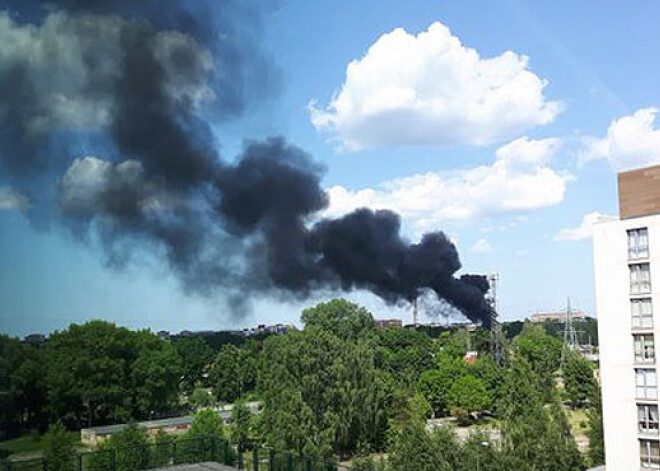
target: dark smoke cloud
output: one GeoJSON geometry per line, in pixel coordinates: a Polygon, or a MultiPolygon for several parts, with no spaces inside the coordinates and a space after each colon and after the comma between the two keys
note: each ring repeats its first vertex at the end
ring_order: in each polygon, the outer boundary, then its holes
{"type": "Polygon", "coordinates": [[[234,165],[220,159],[210,124],[236,117],[277,87],[277,72],[259,46],[264,3],[238,0],[182,2],[178,1],[58,0],[43,8],[39,1],[9,1],[10,10],[0,13],[0,164],[8,179],[23,189],[32,188],[36,207],[50,204],[52,188],[33,186],[44,173],[58,175],[56,208],[65,225],[83,240],[93,234],[103,245],[109,263],[120,266],[130,260],[137,246],[149,246],[166,260],[187,291],[210,294],[221,291],[228,299],[245,299],[246,295],[288,293],[302,298],[319,289],[370,290],[388,302],[411,301],[428,289],[473,319],[488,322],[490,311],[483,297],[489,286],[483,276],[454,276],[461,266],[455,246],[440,232],[427,234],[415,245],[402,238],[400,217],[391,211],[359,210],[335,220],[317,220],[329,202],[321,184],[323,170],[308,154],[280,138],[248,143],[234,165]],[[80,147],[93,150],[81,156],[80,147]]]}

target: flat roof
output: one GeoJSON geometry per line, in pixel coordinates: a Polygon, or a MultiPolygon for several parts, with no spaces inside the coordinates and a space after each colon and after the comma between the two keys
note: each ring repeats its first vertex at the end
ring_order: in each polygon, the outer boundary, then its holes
{"type": "MultiPolygon", "coordinates": [[[[188,425],[192,423],[194,419],[194,415],[187,415],[189,416],[176,417],[165,419],[146,421],[136,423],[137,427],[150,428],[154,428],[181,425],[188,425]]],[[[116,424],[82,429],[81,432],[94,432],[98,434],[111,434],[120,431],[130,425],[125,423],[123,424],[116,424]]]]}

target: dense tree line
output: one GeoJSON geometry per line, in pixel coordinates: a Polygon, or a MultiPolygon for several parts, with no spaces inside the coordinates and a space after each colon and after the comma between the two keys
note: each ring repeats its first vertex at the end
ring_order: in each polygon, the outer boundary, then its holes
{"type": "MultiPolygon", "coordinates": [[[[43,427],[58,420],[70,427],[137,420],[173,411],[185,404],[202,410],[191,433],[202,428],[239,443],[252,440],[271,447],[333,459],[355,459],[358,466],[368,469],[386,468],[392,471],[419,469],[474,469],[477,460],[483,470],[577,470],[587,461],[596,464],[603,461],[600,402],[591,364],[575,352],[562,352],[562,342],[542,326],[525,323],[507,347],[512,364],[499,366],[489,354],[490,336],[487,331],[444,330],[430,333],[411,329],[377,329],[371,314],[363,308],[340,298],[305,310],[302,315],[303,329],[240,343],[226,342],[215,349],[201,337],[189,337],[166,341],[147,331],[131,331],[99,320],[54,333],[41,349],[4,337],[0,338],[0,402],[3,423],[43,427]],[[463,425],[479,420],[483,415],[494,416],[502,438],[495,440],[478,434],[461,443],[452,431],[441,427],[430,433],[425,426],[427,418],[453,416],[463,425]],[[589,457],[579,455],[561,404],[564,399],[573,407],[588,407],[590,448],[589,457]],[[234,403],[234,424],[229,432],[217,424],[217,414],[206,408],[223,403],[234,403]],[[262,414],[254,417],[243,403],[254,398],[263,402],[262,414]],[[368,458],[373,453],[387,453],[388,463],[373,462],[368,458]],[[465,361],[467,350],[480,352],[477,359],[465,361]],[[563,388],[558,388],[557,376],[563,377],[563,388]]],[[[132,429],[103,447],[121,447],[121,440],[143,440],[142,431],[132,429]]],[[[172,437],[163,436],[148,440],[161,440],[164,447],[172,437]]],[[[184,441],[179,441],[179,451],[186,451],[184,441]]]]}

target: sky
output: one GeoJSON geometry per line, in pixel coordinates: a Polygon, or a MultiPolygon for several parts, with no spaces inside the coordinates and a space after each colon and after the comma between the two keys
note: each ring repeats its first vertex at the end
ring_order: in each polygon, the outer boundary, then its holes
{"type": "MultiPolygon", "coordinates": [[[[616,172],[660,163],[660,119],[655,120],[660,98],[658,53],[660,5],[650,2],[585,1],[581,2],[467,1],[353,1],[317,2],[284,0],[264,13],[262,28],[251,33],[275,70],[273,91],[230,120],[208,120],[223,155],[230,159],[242,151],[245,141],[280,135],[312,156],[326,168],[321,181],[330,201],[322,216],[337,217],[359,207],[395,209],[401,216],[405,236],[413,242],[429,230],[442,230],[457,245],[464,273],[499,273],[498,306],[502,320],[522,319],[534,312],[564,309],[568,297],[572,306],[594,315],[591,227],[596,221],[617,216],[616,172]]],[[[367,306],[377,318],[411,317],[407,306],[389,306],[367,292],[321,292],[297,301],[246,294],[249,310],[235,313],[219,292],[204,296],[184,288],[165,262],[137,246],[129,264],[114,266],[93,236],[80,238],[57,220],[35,218],[39,210],[15,184],[6,168],[0,168],[0,331],[17,336],[66,328],[70,323],[102,318],[133,328],[178,330],[239,329],[261,323],[297,323],[303,307],[340,295],[367,306]]],[[[0,68],[11,52],[11,44],[0,40],[0,68]]],[[[8,134],[0,131],[0,146],[8,134]]],[[[0,3],[10,14],[12,5],[0,3]]]]}

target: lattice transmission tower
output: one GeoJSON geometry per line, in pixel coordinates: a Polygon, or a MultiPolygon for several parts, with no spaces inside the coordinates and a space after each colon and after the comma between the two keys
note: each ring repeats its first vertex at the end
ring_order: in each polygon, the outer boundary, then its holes
{"type": "Polygon", "coordinates": [[[505,338],[503,333],[502,326],[498,320],[497,287],[499,280],[499,273],[490,273],[488,277],[490,288],[487,300],[490,306],[490,316],[491,352],[495,361],[498,365],[503,366],[507,361],[505,347],[505,338]]]}

